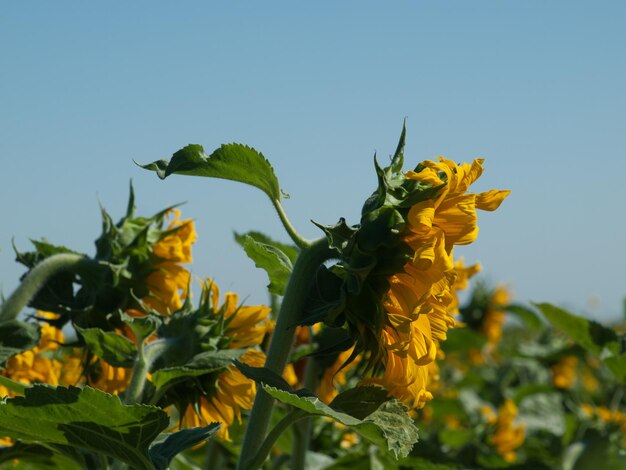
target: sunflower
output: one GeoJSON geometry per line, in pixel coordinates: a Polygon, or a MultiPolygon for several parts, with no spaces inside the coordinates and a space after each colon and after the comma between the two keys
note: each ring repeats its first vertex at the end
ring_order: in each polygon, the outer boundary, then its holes
{"type": "MultiPolygon", "coordinates": [[[[184,427],[193,427],[204,426],[212,422],[218,422],[222,424],[217,436],[230,442],[229,427],[236,421],[241,422],[242,410],[251,410],[256,392],[256,383],[242,374],[235,366],[231,365],[215,373],[208,374],[190,382],[191,387],[199,392],[180,408],[180,425],[184,427]]],[[[263,341],[266,334],[271,331],[272,323],[269,317],[270,308],[263,305],[255,306],[242,306],[238,304],[238,295],[233,293],[226,293],[224,303],[219,307],[219,290],[216,284],[209,280],[205,285],[202,297],[204,302],[210,302],[213,316],[222,316],[223,320],[218,323],[225,325],[221,333],[221,337],[202,339],[216,345],[220,349],[246,349],[239,361],[253,367],[262,367],[265,362],[265,354],[257,349],[263,341]]]]}
{"type": "Polygon", "coordinates": [[[170,222],[164,236],[152,246],[152,252],[156,261],[151,272],[145,281],[149,292],[142,300],[145,305],[162,314],[167,314],[181,308],[183,299],[187,296],[187,291],[190,281],[190,272],[179,264],[192,262],[191,246],[196,240],[197,236],[193,220],[189,219],[180,221],[180,210],[172,209],[173,218],[170,222]]]}
{"type": "Polygon", "coordinates": [[[512,400],[506,400],[504,404],[499,409],[495,424],[496,429],[490,441],[494,446],[499,454],[509,463],[514,462],[517,458],[515,450],[523,444],[525,439],[525,430],[524,425],[514,423],[518,413],[518,408],[512,400]]]}
{"type": "Polygon", "coordinates": [[[460,275],[467,277],[478,269],[473,267],[464,272],[462,265],[454,263],[453,250],[455,245],[468,244],[475,240],[478,232],[476,209],[495,210],[510,192],[494,190],[479,194],[467,193],[468,188],[482,173],[482,159],[477,159],[471,164],[458,164],[442,158],[439,163],[426,161],[405,175],[407,180],[442,188],[435,197],[414,204],[408,212],[408,222],[404,232],[403,242],[411,248],[412,258],[402,267],[402,271],[393,274],[388,280],[390,286],[383,303],[387,316],[387,323],[380,336],[382,349],[386,351],[385,370],[382,376],[369,380],[383,386],[411,408],[420,408],[433,397],[429,389],[429,384],[436,368],[428,369],[438,356],[440,342],[445,341],[448,330],[456,325],[454,315],[458,309],[456,289],[464,284],[463,279],[457,280],[460,275]]]}

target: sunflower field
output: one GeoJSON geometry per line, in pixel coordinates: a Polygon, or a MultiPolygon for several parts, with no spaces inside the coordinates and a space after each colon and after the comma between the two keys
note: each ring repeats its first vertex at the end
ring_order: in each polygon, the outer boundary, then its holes
{"type": "Polygon", "coordinates": [[[480,281],[481,265],[467,263],[457,255],[457,246],[470,244],[477,238],[479,211],[504,211],[510,191],[498,189],[473,194],[471,186],[483,174],[483,159],[461,164],[444,158],[412,163],[404,170],[405,128],[386,167],[374,162],[378,184],[358,215],[352,213],[332,224],[315,223],[321,236],[315,240],[304,239],[290,221],[281,203],[284,195],[270,163],[259,151],[242,144],[225,144],[208,155],[200,145],[187,145],[170,158],[140,166],[161,178],[187,176],[226,179],[255,187],[269,198],[292,243],[280,243],[257,231],[234,235],[252,263],[268,274],[268,305],[248,305],[235,293],[222,291],[209,272],[200,278],[190,274],[193,246],[203,238],[178,207],[168,207],[153,215],[140,215],[132,185],[126,210],[120,219],[102,208],[102,230],[95,240],[95,253],[85,254],[40,240],[28,251],[15,250],[16,260],[26,269],[18,287],[3,300],[0,317],[0,469],[118,469],[158,470],[235,469],[351,470],[364,469],[626,469],[626,337],[621,325],[603,325],[544,302],[527,305],[513,302],[507,287],[480,281]]]}

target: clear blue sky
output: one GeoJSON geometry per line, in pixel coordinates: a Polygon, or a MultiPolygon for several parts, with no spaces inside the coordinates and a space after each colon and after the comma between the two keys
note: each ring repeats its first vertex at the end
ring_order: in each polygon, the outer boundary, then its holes
{"type": "Polygon", "coordinates": [[[5,2],[0,8],[0,288],[7,296],[24,270],[13,261],[12,238],[21,250],[29,249],[29,238],[42,238],[93,254],[93,240],[100,234],[99,201],[117,218],[124,212],[131,177],[136,188],[139,211],[147,215],[171,204],[187,200],[183,214],[196,220],[199,235],[192,268],[195,275],[214,277],[224,290],[235,290],[251,302],[265,302],[266,274],[255,269],[232,239],[232,231],[263,230],[275,238],[286,239],[269,203],[259,191],[225,181],[172,177],[164,181],[132,164],[167,157],[187,143],[201,143],[208,152],[225,142],[243,142],[260,150],[272,161],[283,188],[292,195],[285,205],[296,226],[309,238],[320,235],[309,219],[332,224],[341,216],[356,224],[363,201],[376,186],[371,160],[375,150],[383,160],[394,150],[404,117],[408,125],[407,166],[441,154],[458,162],[484,156],[487,170],[474,189],[511,188],[512,194],[496,213],[481,213],[479,239],[474,245],[456,250],[468,262],[481,261],[486,279],[509,284],[520,301],[550,301],[602,319],[620,316],[626,289],[624,273],[626,226],[626,2],[537,1],[263,2],[67,2],[5,2]]]}

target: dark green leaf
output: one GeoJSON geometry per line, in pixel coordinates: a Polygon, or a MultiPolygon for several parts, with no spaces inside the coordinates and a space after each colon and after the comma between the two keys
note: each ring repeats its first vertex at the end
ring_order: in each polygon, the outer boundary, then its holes
{"type": "Polygon", "coordinates": [[[260,242],[251,236],[247,235],[244,239],[242,245],[249,258],[254,262],[256,267],[265,270],[270,280],[268,287],[269,292],[278,295],[284,295],[285,290],[293,267],[290,258],[278,248],[274,246],[260,242]]]}
{"type": "Polygon", "coordinates": [[[139,165],[146,169],[156,171],[159,177],[163,179],[172,174],[210,177],[226,179],[240,182],[254,186],[262,190],[273,200],[278,201],[281,197],[281,191],[273,169],[269,162],[262,154],[247,146],[233,143],[223,145],[208,156],[201,145],[191,144],[176,152],[170,161],[161,160],[145,165],[139,165]]]}
{"type": "Polygon", "coordinates": [[[169,419],[166,413],[156,407],[144,405],[123,405],[118,397],[89,387],[82,389],[75,387],[65,388],[36,385],[25,391],[25,397],[17,397],[0,404],[0,435],[8,436],[29,443],[68,445],[108,455],[129,464],[132,468],[140,470],[150,470],[154,468],[148,456],[148,447],[161,431],[169,425],[169,419]]]}
{"type": "Polygon", "coordinates": [[[603,326],[598,323],[570,313],[556,306],[547,303],[535,304],[542,313],[555,328],[561,331],[585,348],[598,356],[606,345],[610,348],[616,346],[617,336],[613,330],[603,326]]]}
{"type": "Polygon", "coordinates": [[[0,323],[0,367],[3,368],[6,361],[11,356],[33,348],[38,344],[40,335],[39,326],[35,323],[29,323],[17,320],[12,320],[0,323]]]}
{"type": "Polygon", "coordinates": [[[176,455],[184,450],[212,437],[219,429],[221,423],[212,423],[205,427],[186,429],[167,435],[165,440],[150,447],[149,451],[149,455],[156,470],[167,470],[171,461],[176,455]]]}
{"type": "Polygon", "coordinates": [[[184,365],[160,369],[152,373],[151,380],[157,390],[190,377],[195,377],[224,369],[229,366],[245,352],[239,349],[228,349],[226,350],[206,351],[196,355],[184,365]]]}
{"type": "Polygon", "coordinates": [[[83,465],[74,459],[60,452],[56,452],[49,448],[39,445],[25,444],[18,442],[9,447],[0,448],[0,469],[5,470],[43,470],[47,469],[52,470],[58,469],[69,470],[83,470],[85,467],[83,460],[83,465]]]}
{"type": "Polygon", "coordinates": [[[620,356],[611,356],[604,359],[605,364],[617,378],[619,380],[626,385],[626,355],[622,355],[620,356]]]}
{"type": "Polygon", "coordinates": [[[398,458],[407,456],[414,444],[418,439],[417,429],[403,404],[395,399],[385,402],[374,412],[362,420],[350,415],[334,409],[322,402],[319,398],[312,396],[299,396],[284,390],[269,386],[264,386],[265,390],[277,400],[305,411],[313,415],[327,416],[350,428],[375,444],[388,448],[398,458]]]}
{"type": "Polygon", "coordinates": [[[107,332],[97,328],[88,328],[84,329],[75,325],[76,330],[81,334],[89,350],[99,357],[103,359],[108,363],[116,367],[132,367],[136,352],[136,346],[131,340],[115,332],[107,332]]]}
{"type": "Polygon", "coordinates": [[[235,361],[235,364],[242,374],[260,384],[268,385],[283,390],[292,391],[292,387],[285,381],[285,379],[278,374],[265,367],[253,367],[239,361],[235,361]]]}
{"type": "Polygon", "coordinates": [[[343,412],[359,419],[364,419],[379,409],[382,404],[391,399],[387,392],[384,388],[376,386],[361,386],[344,391],[335,397],[329,406],[335,410],[343,412]]]}
{"type": "Polygon", "coordinates": [[[142,340],[149,337],[153,333],[162,325],[162,319],[155,314],[148,314],[142,317],[133,317],[124,312],[120,312],[120,316],[121,320],[128,325],[139,340],[142,340]]]}

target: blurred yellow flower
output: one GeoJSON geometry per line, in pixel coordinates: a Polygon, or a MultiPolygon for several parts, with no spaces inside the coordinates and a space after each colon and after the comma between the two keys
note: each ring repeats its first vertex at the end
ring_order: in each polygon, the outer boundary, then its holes
{"type": "Polygon", "coordinates": [[[524,425],[514,423],[518,413],[518,408],[512,400],[506,400],[499,410],[495,425],[496,429],[494,434],[491,438],[491,442],[495,447],[497,451],[507,462],[511,463],[515,461],[517,457],[515,450],[521,446],[525,439],[525,429],[524,425]]]}
{"type": "Polygon", "coordinates": [[[553,376],[553,383],[555,387],[562,389],[571,389],[574,385],[576,383],[578,359],[574,356],[566,356],[557,363],[552,366],[551,368],[553,376]]]}
{"type": "Polygon", "coordinates": [[[496,346],[501,341],[503,325],[505,320],[505,312],[502,308],[510,303],[510,293],[504,286],[497,286],[490,299],[488,308],[486,312],[483,320],[481,329],[487,338],[488,345],[492,347],[496,346]]]}

